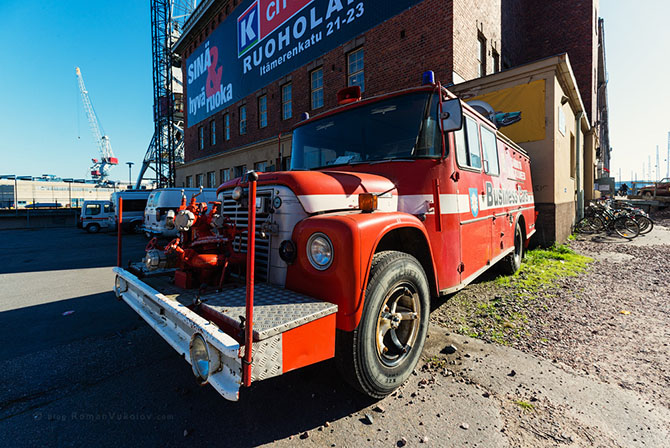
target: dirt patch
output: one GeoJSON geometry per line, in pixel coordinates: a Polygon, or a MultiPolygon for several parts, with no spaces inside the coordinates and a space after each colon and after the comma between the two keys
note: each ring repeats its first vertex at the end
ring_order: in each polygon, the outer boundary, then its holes
{"type": "MultiPolygon", "coordinates": [[[[641,236],[635,244],[622,240],[603,242],[581,239],[569,242],[569,248],[594,260],[578,275],[550,279],[542,286],[529,291],[505,284],[492,276],[468,287],[448,300],[432,314],[433,324],[441,325],[458,333],[476,337],[488,341],[511,346],[573,368],[582,374],[638,393],[652,404],[670,408],[670,361],[668,343],[670,337],[670,244],[645,246],[641,236]]],[[[658,225],[650,235],[655,241],[668,239],[670,230],[658,225]]]]}

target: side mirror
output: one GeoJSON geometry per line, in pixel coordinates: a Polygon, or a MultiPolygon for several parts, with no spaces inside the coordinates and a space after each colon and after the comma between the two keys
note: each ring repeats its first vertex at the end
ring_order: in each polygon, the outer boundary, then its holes
{"type": "Polygon", "coordinates": [[[443,133],[450,132],[462,129],[463,119],[462,105],[460,100],[457,98],[443,102],[441,106],[442,112],[441,111],[440,121],[443,133]]]}

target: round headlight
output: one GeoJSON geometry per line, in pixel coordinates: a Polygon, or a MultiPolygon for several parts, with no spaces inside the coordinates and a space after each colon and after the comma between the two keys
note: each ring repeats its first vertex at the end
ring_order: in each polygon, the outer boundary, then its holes
{"type": "Polygon", "coordinates": [[[232,199],[236,201],[240,201],[243,195],[243,191],[242,187],[238,186],[234,188],[232,192],[232,199]]]}
{"type": "Polygon", "coordinates": [[[203,383],[207,381],[210,373],[210,359],[208,347],[203,337],[199,334],[194,334],[191,340],[190,347],[190,354],[193,371],[199,382],[203,383]]]}
{"type": "Polygon", "coordinates": [[[117,275],[115,279],[115,291],[118,297],[121,293],[128,291],[127,290],[128,288],[127,283],[124,279],[117,275]]]}
{"type": "Polygon", "coordinates": [[[331,242],[325,234],[321,233],[314,233],[309,239],[307,243],[307,252],[308,258],[313,267],[319,270],[325,270],[331,265],[333,258],[333,247],[331,242]]]}

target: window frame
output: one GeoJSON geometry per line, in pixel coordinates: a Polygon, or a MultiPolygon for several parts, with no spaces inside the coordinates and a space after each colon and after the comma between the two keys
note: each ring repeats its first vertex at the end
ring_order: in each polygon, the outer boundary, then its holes
{"type": "Polygon", "coordinates": [[[185,176],[185,179],[184,184],[186,188],[191,188],[192,186],[193,179],[192,176],[188,175],[190,176],[185,176]]]}
{"type": "Polygon", "coordinates": [[[238,130],[240,135],[246,135],[247,133],[247,112],[246,105],[242,105],[238,107],[239,123],[239,128],[238,130]]]}
{"type": "Polygon", "coordinates": [[[477,36],[478,48],[477,54],[478,68],[478,77],[482,77],[486,76],[487,72],[487,40],[485,36],[479,31],[477,36]]]}
{"type": "MultiPolygon", "coordinates": [[[[361,93],[365,91],[365,74],[364,47],[360,47],[347,53],[347,86],[354,86],[358,85],[361,89],[361,93]],[[352,72],[352,56],[356,55],[361,54],[360,60],[361,68],[352,72]],[[356,84],[352,83],[352,78],[357,76],[360,75],[362,80],[361,84],[356,84]]],[[[357,59],[354,63],[358,64],[359,60],[357,59]]]]}
{"type": "Polygon", "coordinates": [[[459,130],[454,132],[454,147],[455,159],[458,167],[462,170],[470,171],[478,173],[482,173],[483,171],[482,155],[481,140],[481,134],[478,121],[474,118],[464,114],[463,127],[459,130]],[[468,164],[462,163],[458,154],[458,145],[456,135],[461,132],[463,133],[466,151],[466,155],[469,159],[471,154],[470,147],[470,140],[467,133],[468,131],[468,122],[474,123],[477,131],[477,139],[479,151],[480,163],[480,168],[468,164]]]}
{"type": "Polygon", "coordinates": [[[207,186],[207,188],[216,188],[216,172],[214,171],[209,171],[211,172],[207,172],[206,180],[207,186]]]}
{"type": "Polygon", "coordinates": [[[200,174],[196,174],[195,180],[196,186],[195,184],[195,188],[199,188],[202,186],[204,189],[204,173],[198,173],[200,174]]]}
{"type": "Polygon", "coordinates": [[[282,85],[280,89],[281,89],[281,108],[282,108],[281,112],[282,120],[287,120],[293,118],[292,111],[292,82],[289,82],[282,85]],[[286,112],[286,108],[288,104],[288,115],[286,112]],[[286,95],[287,89],[288,87],[288,95],[286,95]]]}
{"type": "Polygon", "coordinates": [[[498,140],[496,132],[484,125],[480,125],[480,141],[482,160],[482,167],[484,173],[491,176],[499,177],[501,172],[500,160],[498,148],[498,140]],[[491,164],[484,149],[484,134],[485,132],[489,133],[493,137],[494,148],[496,160],[497,172],[490,171],[491,164]],[[483,163],[485,160],[486,164],[483,163]],[[485,168],[488,166],[488,169],[485,168]]]}
{"type": "Polygon", "coordinates": [[[224,132],[224,139],[225,141],[229,141],[231,137],[230,132],[230,114],[226,112],[223,116],[224,132]]]}
{"type": "Polygon", "coordinates": [[[217,120],[213,119],[210,122],[210,146],[212,146],[216,145],[216,121],[217,120]]]}
{"type": "Polygon", "coordinates": [[[265,94],[258,97],[257,103],[258,109],[258,124],[259,130],[268,126],[268,114],[267,95],[265,94]]]}
{"type": "Polygon", "coordinates": [[[202,125],[198,127],[198,144],[199,150],[204,150],[204,128],[202,125]]]}
{"type": "Polygon", "coordinates": [[[310,102],[311,110],[315,110],[324,107],[324,94],[323,71],[323,66],[313,69],[310,73],[310,102]],[[320,73],[320,85],[316,87],[314,85],[314,76],[316,73],[320,73]],[[320,105],[315,106],[314,98],[315,94],[320,94],[320,105]]]}

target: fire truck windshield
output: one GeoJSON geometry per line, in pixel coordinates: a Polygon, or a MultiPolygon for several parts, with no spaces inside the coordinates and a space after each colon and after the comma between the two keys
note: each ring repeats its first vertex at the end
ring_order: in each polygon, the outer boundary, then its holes
{"type": "Polygon", "coordinates": [[[331,115],[296,128],[293,133],[291,169],[304,170],[333,166],[401,159],[428,158],[440,157],[442,152],[442,139],[437,119],[439,103],[437,95],[429,92],[417,92],[396,96],[331,115]]]}

